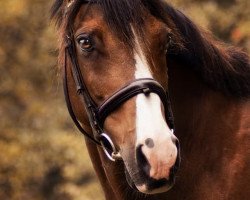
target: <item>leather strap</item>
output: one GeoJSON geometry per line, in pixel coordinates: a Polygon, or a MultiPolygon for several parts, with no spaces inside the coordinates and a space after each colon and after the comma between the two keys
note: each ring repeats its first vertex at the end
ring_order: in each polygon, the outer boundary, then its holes
{"type": "Polygon", "coordinates": [[[99,107],[98,112],[98,120],[100,124],[100,127],[103,127],[104,122],[106,118],[109,114],[115,110],[122,104],[131,98],[143,92],[146,96],[150,93],[156,93],[160,98],[164,106],[165,112],[165,116],[170,129],[174,129],[173,117],[169,98],[167,93],[164,89],[158,82],[151,78],[140,78],[142,79],[137,79],[128,84],[116,92],[110,97],[99,107]]]}
{"type": "MultiPolygon", "coordinates": [[[[71,101],[70,100],[68,88],[67,71],[67,54],[69,54],[69,51],[67,46],[65,50],[64,71],[63,85],[64,91],[65,99],[68,110],[69,113],[72,119],[76,126],[82,134],[86,137],[91,141],[100,146],[101,146],[100,142],[93,137],[92,138],[91,134],[87,133],[82,126],[75,115],[73,110],[71,101]]],[[[79,89],[78,86],[77,88],[79,89]]]]}

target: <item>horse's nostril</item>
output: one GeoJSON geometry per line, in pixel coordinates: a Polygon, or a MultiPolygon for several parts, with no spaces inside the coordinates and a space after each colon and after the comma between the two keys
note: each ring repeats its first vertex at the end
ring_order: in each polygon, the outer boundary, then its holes
{"type": "Polygon", "coordinates": [[[137,147],[136,150],[136,157],[138,165],[139,168],[144,170],[143,171],[143,172],[148,175],[150,171],[150,166],[143,152],[142,151],[142,146],[144,145],[141,145],[137,147]]]}

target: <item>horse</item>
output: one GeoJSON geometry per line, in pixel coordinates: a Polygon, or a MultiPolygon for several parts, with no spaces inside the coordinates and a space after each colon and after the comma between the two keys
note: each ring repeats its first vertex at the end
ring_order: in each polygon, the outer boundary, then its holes
{"type": "Polygon", "coordinates": [[[78,128],[86,137],[86,145],[95,170],[107,200],[147,199],[192,200],[223,200],[248,199],[250,195],[250,155],[249,139],[250,135],[250,67],[249,56],[240,49],[225,44],[213,38],[211,34],[195,25],[188,17],[165,1],[157,0],[55,0],[51,12],[58,28],[59,41],[59,55],[58,60],[64,82],[65,98],[70,115],[78,128]]]}

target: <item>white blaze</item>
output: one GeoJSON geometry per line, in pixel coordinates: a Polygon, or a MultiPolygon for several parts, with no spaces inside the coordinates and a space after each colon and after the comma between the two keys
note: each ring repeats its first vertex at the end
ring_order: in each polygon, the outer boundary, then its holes
{"type": "MultiPolygon", "coordinates": [[[[160,139],[165,136],[171,137],[171,132],[166,123],[164,119],[163,114],[161,108],[161,101],[158,95],[154,93],[150,93],[147,97],[145,94],[141,94],[137,95],[136,100],[136,119],[137,143],[143,144],[147,138],[155,138],[160,139]]],[[[138,38],[134,32],[135,36],[135,42],[136,46],[134,56],[136,69],[135,72],[135,79],[144,78],[153,78],[146,58],[139,43],[138,38]]]]}
{"type": "MultiPolygon", "coordinates": [[[[163,113],[161,108],[162,104],[160,99],[158,95],[154,93],[150,93],[150,95],[140,94],[136,96],[136,145],[143,145],[142,150],[151,166],[150,176],[156,179],[159,179],[169,175],[169,170],[175,162],[175,158],[177,154],[177,150],[176,146],[172,143],[171,137],[173,134],[167,125],[164,119],[163,113]],[[152,149],[145,147],[145,140],[149,138],[152,139],[155,145],[152,149]]],[[[153,77],[150,71],[149,65],[146,58],[144,53],[139,43],[138,38],[134,31],[135,39],[135,49],[134,56],[136,69],[135,72],[135,79],[144,78],[151,78],[153,77]]]]}

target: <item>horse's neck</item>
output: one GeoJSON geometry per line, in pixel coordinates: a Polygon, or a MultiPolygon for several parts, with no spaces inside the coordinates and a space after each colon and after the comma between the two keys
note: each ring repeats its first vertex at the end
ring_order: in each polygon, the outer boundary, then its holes
{"type": "MultiPolygon", "coordinates": [[[[246,169],[250,154],[248,146],[250,134],[250,116],[249,112],[250,108],[250,102],[246,100],[239,100],[223,96],[223,95],[210,89],[191,71],[188,68],[180,67],[177,64],[169,62],[169,84],[172,100],[173,111],[175,118],[176,132],[177,136],[180,140],[181,146],[182,162],[180,174],[180,184],[185,185],[185,190],[194,191],[193,185],[199,186],[194,188],[202,191],[204,196],[200,196],[200,200],[203,197],[212,193],[219,196],[224,192],[224,195],[229,195],[229,191],[233,193],[233,186],[241,184],[243,188],[246,187],[249,178],[240,177],[246,169]]],[[[235,196],[239,195],[235,190],[235,196]]]]}
{"type": "MultiPolygon", "coordinates": [[[[88,144],[88,147],[92,161],[105,193],[106,199],[112,200],[141,199],[149,200],[172,199],[191,199],[195,200],[206,199],[245,199],[245,196],[241,197],[238,188],[244,189],[248,186],[249,178],[240,177],[249,165],[249,159],[247,162],[247,155],[249,158],[249,148],[246,143],[249,142],[250,122],[250,118],[249,114],[250,104],[228,98],[210,89],[203,84],[195,74],[187,69],[179,67],[174,63],[169,62],[169,83],[176,128],[176,135],[180,139],[181,145],[182,164],[176,184],[173,189],[164,194],[150,195],[141,197],[132,189],[128,185],[125,180],[124,167],[122,163],[112,163],[104,156],[102,151],[92,144],[88,144]],[[227,198],[229,195],[234,196],[231,198],[227,198]],[[231,192],[236,194],[228,194],[231,192]]],[[[250,177],[248,173],[245,177],[250,177]]]]}

